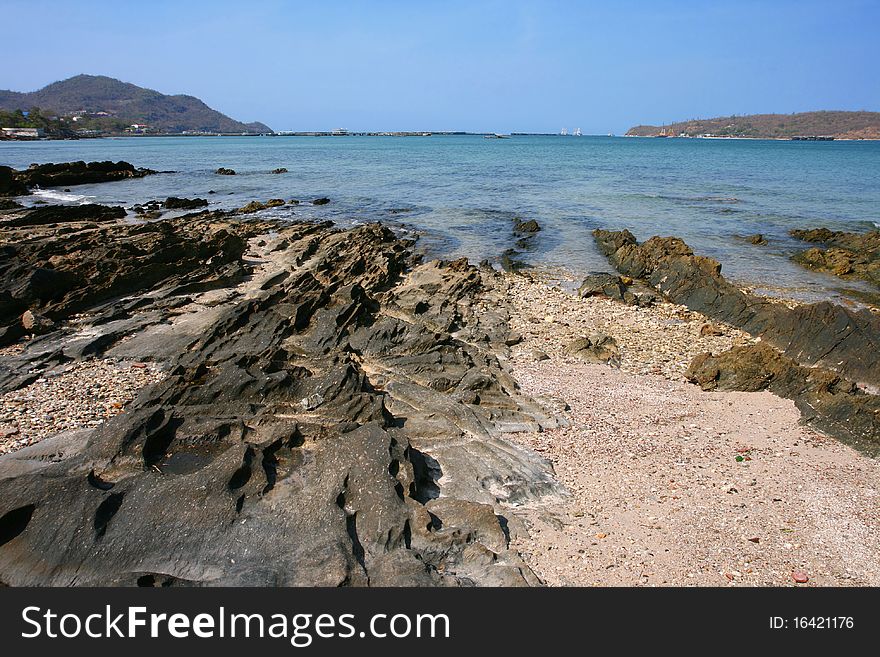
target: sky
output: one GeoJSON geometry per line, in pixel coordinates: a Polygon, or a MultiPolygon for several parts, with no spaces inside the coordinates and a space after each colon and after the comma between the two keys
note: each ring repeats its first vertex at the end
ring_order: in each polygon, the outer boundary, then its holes
{"type": "Polygon", "coordinates": [[[175,1],[125,2],[3,0],[3,15],[35,17],[36,22],[23,29],[2,28],[0,87],[25,92],[80,73],[104,74],[166,93],[188,93],[240,121],[262,121],[276,130],[441,130],[547,132],[579,128],[586,134],[624,133],[630,126],[736,114],[807,111],[821,109],[880,110],[880,0],[838,0],[614,1],[598,2],[501,0],[391,1],[175,1]]]}

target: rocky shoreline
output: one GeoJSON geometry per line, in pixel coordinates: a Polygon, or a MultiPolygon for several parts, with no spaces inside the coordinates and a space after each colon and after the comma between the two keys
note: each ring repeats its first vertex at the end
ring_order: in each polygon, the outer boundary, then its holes
{"type": "MultiPolygon", "coordinates": [[[[702,545],[714,549],[717,537],[689,528],[687,556],[657,566],[668,575],[643,582],[640,574],[586,580],[577,575],[581,556],[558,561],[546,536],[558,531],[566,550],[595,532],[603,470],[619,474],[637,451],[647,459],[631,472],[650,488],[661,487],[655,460],[679,459],[682,418],[708,419],[712,408],[732,428],[742,412],[766,413],[789,454],[800,441],[864,474],[838,483],[877,489],[875,461],[827,439],[798,424],[801,420],[870,454],[878,447],[877,363],[861,357],[878,339],[876,314],[824,304],[791,307],[750,296],[724,280],[717,263],[693,254],[681,240],[659,237],[640,245],[629,233],[596,232],[597,242],[620,272],[570,282],[577,295],[549,282],[543,272],[503,273],[464,260],[421,262],[412,243],[378,223],[342,230],[329,223],[266,221],[254,213],[201,210],[201,200],[175,199],[172,205],[195,212],[159,221],[131,223],[116,209],[98,205],[0,209],[0,282],[0,453],[0,575],[7,585],[524,585],[586,583],[689,583],[683,572],[702,545]],[[674,417],[642,444],[644,408],[614,405],[630,387],[656,415],[667,397],[674,417]],[[588,454],[597,479],[585,480],[574,465],[588,454]]],[[[754,460],[768,425],[757,420],[737,435],[694,427],[708,459],[754,460]]],[[[791,583],[777,574],[793,567],[835,571],[837,564],[774,559],[772,577],[692,577],[693,583],[791,583]]],[[[796,485],[797,469],[788,458],[764,472],[782,488],[796,485]]],[[[515,223],[524,249],[540,230],[536,222],[515,223]]],[[[872,497],[847,513],[876,511],[872,497]]],[[[860,530],[876,546],[876,529],[860,530]]],[[[757,514],[753,526],[777,520],[757,514]]],[[[830,574],[820,584],[846,580],[830,574]]]]}

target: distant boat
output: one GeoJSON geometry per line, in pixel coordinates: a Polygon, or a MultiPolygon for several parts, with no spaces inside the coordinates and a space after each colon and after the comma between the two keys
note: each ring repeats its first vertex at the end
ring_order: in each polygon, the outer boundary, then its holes
{"type": "Polygon", "coordinates": [[[582,135],[580,128],[578,128],[574,131],[573,135],[577,137],[583,136],[582,135]]]}
{"type": "Polygon", "coordinates": [[[559,136],[568,136],[568,133],[566,128],[562,128],[562,129],[559,134],[561,135],[559,136]]]}
{"type": "Polygon", "coordinates": [[[491,133],[493,134],[488,134],[484,135],[485,140],[486,139],[507,139],[510,137],[508,136],[497,133],[491,133]]]}

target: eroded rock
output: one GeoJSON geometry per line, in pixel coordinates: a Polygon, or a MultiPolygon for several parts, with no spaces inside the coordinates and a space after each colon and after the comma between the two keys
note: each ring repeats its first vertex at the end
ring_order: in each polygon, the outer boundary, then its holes
{"type": "Polygon", "coordinates": [[[503,507],[563,495],[547,461],[502,439],[504,430],[538,430],[557,421],[523,394],[498,358],[510,333],[495,274],[462,261],[416,264],[409,244],[375,223],[342,232],[326,223],[267,224],[206,214],[140,226],[82,226],[59,241],[52,227],[29,228],[26,241],[4,237],[13,250],[1,275],[13,283],[24,280],[27,269],[55,263],[56,271],[81,276],[92,259],[112,263],[113,277],[83,277],[57,300],[33,302],[67,316],[81,303],[87,314],[29,343],[23,353],[5,360],[0,388],[25,386],[28,377],[89,353],[164,364],[169,376],[145,390],[118,415],[50,460],[24,454],[0,458],[0,518],[14,517],[21,531],[0,547],[0,580],[13,585],[211,585],[525,585],[539,582],[507,543],[503,507]],[[112,298],[105,297],[116,279],[158,253],[167,259],[162,276],[133,279],[112,298]],[[67,251],[59,262],[48,248],[53,239],[67,251]],[[177,248],[202,256],[183,266],[177,248]]]}

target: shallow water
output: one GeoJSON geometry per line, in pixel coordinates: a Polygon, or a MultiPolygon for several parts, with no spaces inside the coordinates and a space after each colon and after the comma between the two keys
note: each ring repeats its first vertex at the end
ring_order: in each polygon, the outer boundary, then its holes
{"type": "Polygon", "coordinates": [[[609,267],[594,245],[590,233],[593,228],[629,229],[641,240],[656,234],[681,236],[698,252],[719,259],[727,276],[740,282],[785,289],[794,296],[820,299],[849,284],[827,275],[808,272],[787,261],[790,253],[805,246],[786,235],[790,228],[826,226],[833,229],[865,230],[880,223],[880,142],[800,142],[748,140],[644,139],[601,137],[519,137],[490,141],[477,136],[435,136],[431,137],[175,137],[0,143],[0,163],[22,169],[32,162],[123,159],[140,166],[173,172],[144,179],[74,187],[69,194],[47,189],[45,200],[131,204],[170,196],[205,197],[217,208],[238,207],[251,200],[329,197],[333,203],[319,207],[304,205],[267,211],[270,215],[300,218],[330,218],[344,224],[378,219],[423,230],[422,245],[434,256],[496,259],[515,242],[510,227],[515,216],[537,219],[544,228],[522,259],[532,264],[563,267],[577,274],[609,267]],[[752,246],[740,237],[763,232],[771,242],[767,247],[752,246]],[[220,166],[236,169],[237,176],[219,176],[212,172],[220,166]],[[270,174],[277,166],[289,169],[288,174],[270,174]]]}

